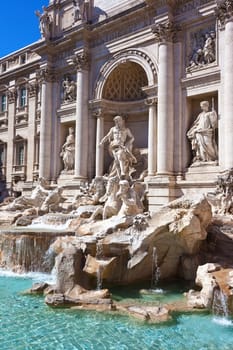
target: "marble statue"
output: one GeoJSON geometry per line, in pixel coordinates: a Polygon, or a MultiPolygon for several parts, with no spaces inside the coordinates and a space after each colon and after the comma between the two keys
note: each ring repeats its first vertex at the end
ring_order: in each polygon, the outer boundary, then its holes
{"type": "Polygon", "coordinates": [[[23,195],[17,198],[11,203],[8,205],[7,210],[13,211],[18,210],[22,210],[33,207],[36,208],[40,208],[48,195],[50,194],[49,186],[47,180],[42,177],[38,179],[38,183],[34,190],[32,191],[31,196],[29,196],[23,195]]]}
{"type": "Polygon", "coordinates": [[[206,64],[214,62],[216,58],[215,40],[215,33],[214,31],[210,31],[212,32],[206,34],[205,37],[205,43],[203,48],[204,58],[206,64]]]}
{"type": "Polygon", "coordinates": [[[74,170],[75,158],[75,141],[74,130],[71,126],[69,129],[69,133],[67,137],[65,142],[62,147],[62,151],[61,151],[60,155],[62,158],[64,165],[64,171],[67,172],[73,170],[74,170]]]}
{"type": "Polygon", "coordinates": [[[39,26],[41,34],[45,39],[50,39],[51,31],[51,24],[52,22],[47,10],[45,6],[42,7],[43,11],[41,14],[38,10],[35,13],[36,15],[39,19],[39,26]]]}
{"type": "Polygon", "coordinates": [[[76,83],[72,80],[70,81],[67,76],[67,78],[63,81],[62,87],[63,85],[64,93],[64,102],[71,102],[75,101],[76,97],[76,83]]]}
{"type": "Polygon", "coordinates": [[[211,204],[213,213],[223,215],[232,215],[233,213],[233,169],[228,169],[219,176],[217,178],[216,189],[214,192],[210,192],[206,195],[209,202],[211,204]]]}
{"type": "Polygon", "coordinates": [[[118,183],[120,188],[116,196],[122,200],[122,205],[119,212],[118,211],[118,216],[134,216],[138,214],[143,213],[144,207],[142,201],[145,190],[144,185],[140,183],[136,183],[131,186],[127,180],[122,180],[118,183]]]}
{"type": "Polygon", "coordinates": [[[76,22],[79,20],[86,22],[88,19],[88,9],[90,5],[89,2],[89,0],[73,0],[74,14],[74,22],[76,22]]]}
{"type": "Polygon", "coordinates": [[[136,159],[132,153],[132,148],[134,140],[134,137],[131,132],[130,129],[125,127],[125,122],[121,116],[114,117],[115,126],[111,128],[107,135],[100,141],[100,146],[104,144],[105,142],[109,141],[109,150],[114,160],[114,163],[111,172],[110,177],[116,175],[120,178],[124,179],[125,178],[129,178],[129,169],[132,164],[136,163],[136,159]]]}
{"type": "Polygon", "coordinates": [[[217,115],[215,110],[209,111],[209,101],[202,101],[200,104],[202,111],[198,116],[194,122],[191,128],[187,131],[187,136],[191,142],[192,148],[195,155],[192,163],[199,162],[211,162],[216,161],[218,157],[218,153],[215,138],[215,131],[217,128],[217,115]]]}
{"type": "Polygon", "coordinates": [[[63,188],[58,186],[53,190],[50,191],[42,204],[41,209],[40,207],[41,212],[45,213],[54,212],[60,212],[62,209],[63,208],[59,205],[62,204],[65,200],[64,196],[63,198],[62,196],[63,188]]]}
{"type": "Polygon", "coordinates": [[[121,199],[117,195],[117,193],[119,189],[119,180],[117,176],[113,177],[109,177],[106,188],[106,193],[100,198],[99,199],[99,203],[104,203],[103,207],[98,206],[96,210],[92,215],[90,219],[95,221],[96,217],[97,217],[101,215],[103,220],[104,220],[118,214],[119,211],[121,207],[122,203],[121,199]]]}

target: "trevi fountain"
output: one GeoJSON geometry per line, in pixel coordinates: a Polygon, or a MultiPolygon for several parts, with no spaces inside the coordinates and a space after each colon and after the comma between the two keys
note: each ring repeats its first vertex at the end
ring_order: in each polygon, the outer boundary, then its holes
{"type": "Polygon", "coordinates": [[[233,0],[124,0],[120,1],[90,0],[84,1],[50,0],[48,6],[37,12],[41,35],[40,41],[1,60],[0,156],[1,161],[0,250],[0,350],[233,350],[233,304],[233,63],[233,0]]]}
{"type": "MultiPolygon", "coordinates": [[[[133,149],[134,137],[120,115],[114,117],[113,125],[99,144],[107,143],[113,160],[108,174],[94,178],[90,184],[85,184],[70,203],[63,195],[63,188],[58,186],[51,188],[45,178],[39,178],[37,185],[30,196],[23,195],[17,198],[6,198],[1,206],[0,260],[2,283],[8,275],[9,291],[2,290],[5,305],[1,305],[1,324],[5,330],[12,314],[16,318],[12,329],[18,349],[159,349],[219,349],[230,349],[232,343],[229,334],[233,325],[231,319],[233,307],[232,224],[233,197],[233,170],[227,171],[217,178],[215,191],[207,193],[181,197],[165,205],[153,213],[148,212],[147,191],[145,181],[146,167],[138,168],[136,154],[133,149]],[[31,285],[33,278],[41,279],[31,285]],[[225,342],[216,336],[220,333],[225,342]],[[16,298],[13,293],[20,290],[16,298]]],[[[215,112],[208,112],[208,105],[205,101],[200,103],[203,110],[187,134],[195,150],[195,162],[214,161],[217,153],[216,145],[211,143],[208,134],[205,138],[197,130],[207,121],[212,120],[214,126],[215,112]]],[[[71,147],[63,148],[64,168],[72,167],[71,147]]],[[[10,349],[12,332],[2,344],[2,349],[10,349]]]]}

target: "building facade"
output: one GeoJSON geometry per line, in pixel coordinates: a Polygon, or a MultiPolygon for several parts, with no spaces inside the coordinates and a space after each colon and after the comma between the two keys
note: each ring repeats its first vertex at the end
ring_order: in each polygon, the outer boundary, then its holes
{"type": "Polygon", "coordinates": [[[0,60],[0,157],[8,188],[19,193],[31,191],[39,175],[65,187],[68,195],[74,195],[80,184],[107,173],[111,160],[107,147],[100,146],[100,141],[112,126],[114,116],[121,115],[134,136],[134,147],[148,158],[147,175],[144,179],[148,187],[149,206],[151,210],[183,194],[208,191],[214,188],[217,175],[233,165],[233,1],[201,0],[123,0],[119,3],[114,0],[76,0],[51,0],[41,13],[37,12],[41,33],[40,40],[5,57],[0,60]]]}

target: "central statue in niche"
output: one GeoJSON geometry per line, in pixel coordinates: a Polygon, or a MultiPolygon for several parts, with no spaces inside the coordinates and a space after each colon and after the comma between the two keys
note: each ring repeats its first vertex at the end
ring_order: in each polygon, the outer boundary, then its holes
{"type": "Polygon", "coordinates": [[[193,164],[203,162],[212,162],[218,160],[218,154],[217,145],[215,139],[215,131],[217,128],[217,114],[215,110],[209,111],[209,101],[202,101],[200,104],[202,111],[198,116],[194,122],[191,128],[187,131],[187,136],[191,142],[192,148],[194,155],[193,164]]]}
{"type": "Polygon", "coordinates": [[[120,115],[113,118],[116,125],[111,128],[106,136],[100,141],[100,146],[104,144],[105,142],[109,141],[109,151],[112,156],[114,160],[109,176],[117,176],[121,179],[129,179],[129,174],[130,168],[132,164],[138,162],[132,153],[134,138],[129,128],[126,128],[124,119],[120,115]]]}

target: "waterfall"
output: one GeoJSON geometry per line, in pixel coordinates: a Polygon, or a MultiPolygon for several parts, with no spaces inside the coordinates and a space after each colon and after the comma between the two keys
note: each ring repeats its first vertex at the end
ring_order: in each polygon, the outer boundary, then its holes
{"type": "Polygon", "coordinates": [[[103,267],[100,263],[98,267],[96,274],[97,272],[97,288],[95,289],[100,290],[102,289],[103,279],[103,267]]]}
{"type": "Polygon", "coordinates": [[[62,233],[46,232],[36,232],[28,231],[20,232],[12,230],[8,232],[0,232],[0,267],[11,270],[17,272],[27,272],[32,271],[47,272],[51,272],[53,260],[52,253],[49,248],[56,238],[66,234],[62,233]]]}
{"type": "Polygon", "coordinates": [[[214,292],[212,308],[214,314],[218,316],[222,316],[227,318],[229,314],[228,309],[228,299],[227,297],[221,289],[217,288],[215,288],[214,292]]]}
{"type": "Polygon", "coordinates": [[[160,269],[158,265],[158,259],[157,248],[155,247],[153,247],[152,254],[152,270],[151,287],[152,289],[157,285],[160,277],[160,269]]]}
{"type": "Polygon", "coordinates": [[[102,240],[100,240],[96,242],[96,259],[101,259],[103,256],[103,244],[102,240]]]}

